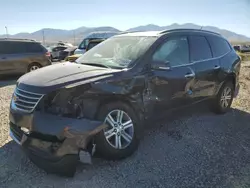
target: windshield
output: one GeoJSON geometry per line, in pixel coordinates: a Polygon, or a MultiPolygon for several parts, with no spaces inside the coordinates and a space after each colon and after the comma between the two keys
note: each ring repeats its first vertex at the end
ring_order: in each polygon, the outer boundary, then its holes
{"type": "Polygon", "coordinates": [[[124,68],[128,67],[130,63],[134,61],[146,52],[146,51],[154,42],[157,38],[158,37],[151,37],[145,36],[147,37],[135,36],[127,36],[125,37],[113,37],[106,40],[88,51],[79,58],[78,58],[76,62],[78,63],[85,64],[91,63],[92,64],[100,64],[106,67],[117,68],[124,68]]]}

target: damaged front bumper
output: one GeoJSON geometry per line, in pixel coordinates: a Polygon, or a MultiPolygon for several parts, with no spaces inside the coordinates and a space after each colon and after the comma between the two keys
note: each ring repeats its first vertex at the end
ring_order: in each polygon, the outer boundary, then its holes
{"type": "Polygon", "coordinates": [[[82,151],[91,152],[88,147],[91,138],[107,126],[102,123],[103,122],[84,119],[77,119],[62,117],[40,112],[36,112],[29,114],[22,113],[14,110],[10,110],[9,120],[10,118],[10,135],[14,141],[21,145],[26,154],[28,155],[32,162],[49,173],[54,173],[66,176],[74,176],[79,159],[79,152],[82,151]]]}

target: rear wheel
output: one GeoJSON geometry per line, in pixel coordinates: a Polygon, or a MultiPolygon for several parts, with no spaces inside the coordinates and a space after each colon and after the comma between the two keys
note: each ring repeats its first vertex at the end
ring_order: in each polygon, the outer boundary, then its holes
{"type": "Polygon", "coordinates": [[[106,105],[102,107],[99,114],[98,113],[98,118],[108,125],[108,127],[102,131],[97,135],[95,140],[96,144],[97,154],[106,159],[115,160],[125,158],[129,156],[134,153],[137,148],[139,144],[139,139],[138,135],[142,132],[141,128],[134,111],[127,105],[123,103],[117,102],[119,103],[111,103],[106,105]]]}
{"type": "Polygon", "coordinates": [[[228,81],[222,86],[219,92],[213,102],[213,111],[218,114],[223,114],[227,112],[230,108],[233,100],[234,92],[234,86],[232,82],[228,81]]]}
{"type": "Polygon", "coordinates": [[[42,67],[39,63],[33,63],[29,65],[28,68],[28,72],[31,72],[36,70],[42,67]]]}

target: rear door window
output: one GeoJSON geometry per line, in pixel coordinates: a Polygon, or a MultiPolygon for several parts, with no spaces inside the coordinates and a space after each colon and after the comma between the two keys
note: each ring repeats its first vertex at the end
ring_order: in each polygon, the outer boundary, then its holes
{"type": "Polygon", "coordinates": [[[4,43],[4,50],[3,48],[4,54],[15,54],[26,53],[26,48],[25,43],[21,42],[11,41],[6,41],[2,42],[4,43]]]}
{"type": "Polygon", "coordinates": [[[18,54],[27,53],[25,42],[9,42],[8,44],[9,52],[11,52],[13,54],[18,54]]]}
{"type": "Polygon", "coordinates": [[[204,36],[189,36],[190,53],[191,57],[190,56],[191,62],[201,61],[205,60],[213,58],[212,57],[212,53],[209,44],[207,40],[204,36]]]}
{"type": "Polygon", "coordinates": [[[27,53],[38,53],[46,51],[45,50],[45,48],[41,45],[38,43],[31,43],[33,42],[29,43],[27,41],[26,46],[27,53]]]}
{"type": "Polygon", "coordinates": [[[219,37],[213,36],[209,36],[205,38],[209,39],[208,40],[211,46],[214,58],[215,57],[219,57],[224,55],[230,51],[231,49],[231,48],[228,42],[224,39],[219,37]]]}

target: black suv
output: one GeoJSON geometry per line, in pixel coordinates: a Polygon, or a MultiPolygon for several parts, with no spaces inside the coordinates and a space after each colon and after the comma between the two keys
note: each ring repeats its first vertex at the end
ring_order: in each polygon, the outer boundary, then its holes
{"type": "Polygon", "coordinates": [[[39,43],[32,40],[24,39],[15,39],[9,38],[7,39],[0,39],[0,75],[13,74],[20,74],[28,72],[35,70],[44,66],[51,65],[51,63],[49,59],[50,54],[48,53],[46,48],[44,47],[39,43]]]}
{"type": "Polygon", "coordinates": [[[18,143],[22,145],[32,160],[39,166],[47,171],[70,175],[74,174],[76,165],[83,152],[95,153],[107,159],[119,159],[129,156],[137,149],[142,133],[145,120],[153,119],[164,116],[166,111],[205,100],[209,100],[213,111],[217,113],[226,113],[230,107],[233,99],[239,92],[239,75],[241,60],[229,43],[219,34],[207,31],[188,29],[179,29],[159,32],[135,32],[118,35],[104,41],[84,54],[74,63],[65,63],[54,65],[26,74],[19,79],[10,105],[10,135],[18,143]]]}

